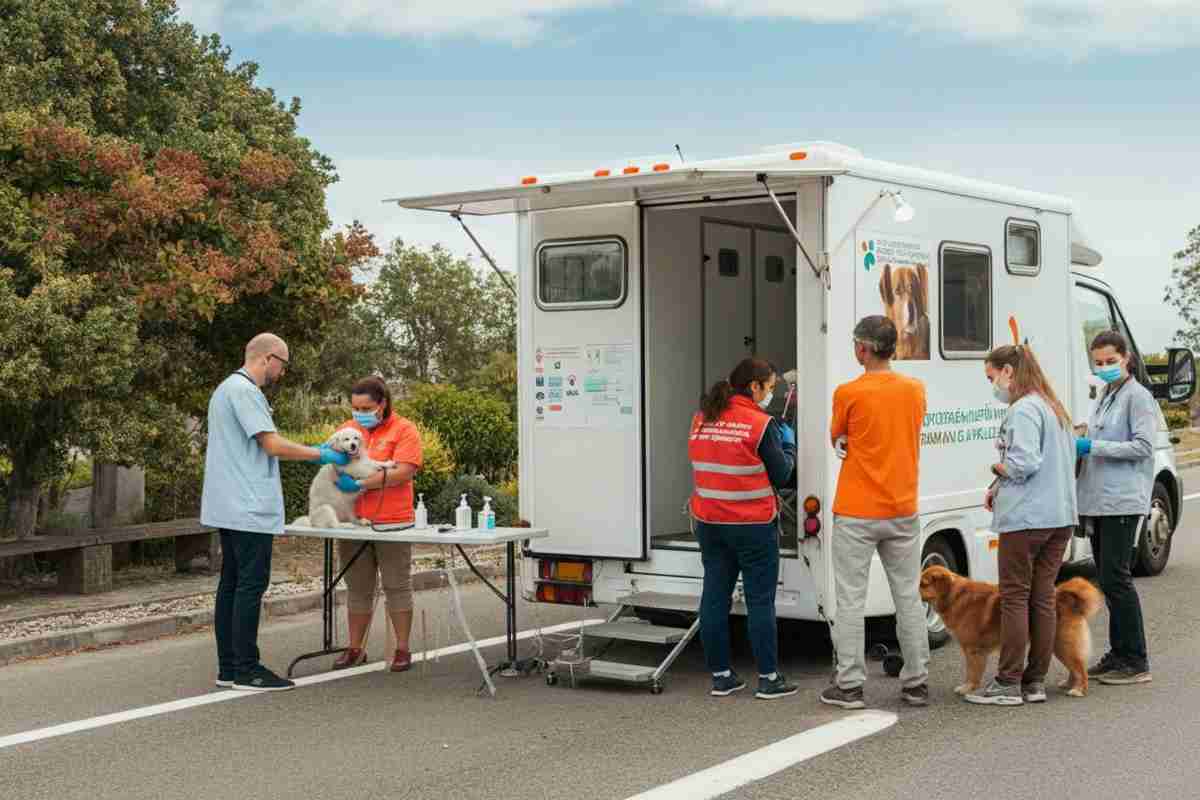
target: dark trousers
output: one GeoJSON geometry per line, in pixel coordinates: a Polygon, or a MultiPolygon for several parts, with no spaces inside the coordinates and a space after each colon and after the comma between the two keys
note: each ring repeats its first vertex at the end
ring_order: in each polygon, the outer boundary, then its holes
{"type": "Polygon", "coordinates": [[[1109,613],[1109,629],[1110,649],[1114,656],[1136,669],[1149,670],[1149,664],[1142,610],[1131,572],[1136,536],[1142,517],[1131,516],[1093,517],[1094,529],[1090,538],[1100,586],[1105,598],[1109,613]]]}
{"type": "Polygon", "coordinates": [[[743,579],[743,587],[748,616],[748,632],[759,674],[768,675],[777,671],[777,636],[775,604],[779,570],[779,531],[776,523],[745,525],[708,524],[697,520],[694,524],[696,537],[700,545],[704,572],[700,617],[700,630],[707,667],[714,673],[730,669],[730,641],[729,618],[733,594],[740,571],[743,579]]]}
{"type": "Polygon", "coordinates": [[[269,584],[274,537],[269,534],[224,530],[220,534],[223,558],[214,611],[214,626],[220,675],[236,679],[246,675],[260,664],[260,656],[257,641],[262,598],[269,584]]]}
{"type": "Polygon", "coordinates": [[[1055,582],[1072,535],[1070,528],[1001,532],[998,561],[1001,605],[1001,634],[1002,642],[997,675],[999,682],[1006,684],[1043,682],[1048,671],[1053,653],[1057,624],[1055,582]]]}

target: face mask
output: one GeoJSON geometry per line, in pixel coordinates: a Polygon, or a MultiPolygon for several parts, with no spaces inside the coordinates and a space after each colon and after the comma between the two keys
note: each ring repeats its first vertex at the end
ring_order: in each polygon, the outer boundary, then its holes
{"type": "Polygon", "coordinates": [[[1010,387],[1001,385],[998,380],[993,383],[993,393],[996,400],[1007,405],[1010,401],[1010,387]]]}
{"type": "Polygon", "coordinates": [[[759,407],[765,410],[769,407],[773,399],[774,395],[773,391],[771,391],[758,403],[759,407]]]}
{"type": "Polygon", "coordinates": [[[353,411],[353,418],[356,423],[368,430],[373,429],[381,422],[374,411],[369,412],[357,411],[353,411]]]}
{"type": "Polygon", "coordinates": [[[1094,374],[1107,384],[1111,384],[1119,380],[1123,377],[1124,371],[1120,364],[1106,367],[1095,369],[1094,374]]]}

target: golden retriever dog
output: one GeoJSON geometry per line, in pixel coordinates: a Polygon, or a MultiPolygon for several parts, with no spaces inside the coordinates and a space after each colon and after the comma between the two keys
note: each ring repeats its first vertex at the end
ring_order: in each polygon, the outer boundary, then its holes
{"type": "MultiPolygon", "coordinates": [[[[1001,648],[1001,607],[999,589],[995,584],[970,580],[938,565],[925,568],[920,577],[920,595],[937,611],[962,650],[966,672],[965,682],[954,690],[964,696],[980,687],[990,655],[1001,648]]],[[[1085,697],[1088,690],[1087,662],[1090,656],[1090,633],[1087,621],[1099,611],[1103,599],[1100,591],[1085,579],[1076,577],[1056,587],[1057,624],[1054,654],[1070,673],[1060,687],[1073,697],[1085,697]]]]}
{"type": "Polygon", "coordinates": [[[880,282],[880,290],[886,315],[894,324],[897,330],[898,338],[895,359],[900,360],[928,360],[930,356],[930,323],[928,311],[928,271],[926,265],[921,264],[914,267],[895,267],[886,263],[880,282]]]}
{"type": "Polygon", "coordinates": [[[357,429],[345,428],[335,432],[326,443],[331,448],[350,457],[349,464],[339,467],[329,464],[322,466],[310,484],[309,501],[309,514],[294,520],[293,525],[323,528],[350,527],[365,523],[356,518],[354,507],[359,493],[342,492],[335,484],[339,473],[345,473],[357,480],[363,480],[381,469],[394,467],[393,462],[376,462],[369,458],[362,435],[357,429]]]}

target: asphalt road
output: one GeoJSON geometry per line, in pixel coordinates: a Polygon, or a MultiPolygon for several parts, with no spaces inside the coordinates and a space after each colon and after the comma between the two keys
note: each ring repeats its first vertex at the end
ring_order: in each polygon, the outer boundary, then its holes
{"type": "MultiPolygon", "coordinates": [[[[375,670],[268,696],[221,695],[218,702],[195,706],[190,698],[211,694],[214,660],[210,634],[200,634],[0,668],[0,744],[6,736],[182,699],[178,709],[0,749],[1,796],[23,799],[249,797],[521,798],[596,798],[622,800],[697,772],[845,717],[815,701],[828,676],[828,651],[819,628],[796,625],[782,631],[784,670],[804,687],[797,697],[773,702],[755,701],[749,693],[722,700],[708,698],[698,642],[677,662],[663,695],[617,686],[548,687],[540,678],[499,679],[496,699],[477,696],[479,672],[468,654],[452,655],[401,676],[375,670]]],[[[1138,581],[1147,619],[1155,681],[1147,687],[1097,687],[1081,701],[1054,692],[1045,706],[1010,709],[970,707],[951,693],[962,667],[954,644],[933,654],[932,705],[924,710],[900,706],[897,685],[874,665],[866,696],[874,708],[896,713],[897,723],[881,733],[838,747],[729,793],[736,798],[955,798],[986,795],[1023,798],[1200,798],[1200,689],[1188,654],[1200,651],[1200,503],[1190,503],[1166,573],[1138,581]]],[[[265,662],[277,667],[317,644],[320,616],[309,614],[270,625],[261,632],[265,662]]],[[[481,587],[466,590],[470,625],[480,639],[502,633],[499,605],[481,587]]],[[[603,611],[541,606],[521,609],[522,628],[599,616],[603,611]]],[[[446,596],[431,591],[417,596],[434,630],[447,616],[446,596]]],[[[1097,651],[1107,642],[1103,612],[1093,627],[1097,651]]],[[[302,676],[323,672],[328,661],[302,665],[302,676]]],[[[754,673],[745,650],[737,663],[744,675],[754,673]]],[[[522,655],[536,648],[532,638],[521,643],[522,655]]]]}

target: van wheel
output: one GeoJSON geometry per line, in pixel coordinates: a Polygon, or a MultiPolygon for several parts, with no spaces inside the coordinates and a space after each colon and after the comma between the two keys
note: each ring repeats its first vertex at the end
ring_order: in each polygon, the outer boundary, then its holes
{"type": "Polygon", "coordinates": [[[1152,496],[1150,513],[1146,521],[1143,533],[1135,548],[1133,568],[1133,574],[1140,576],[1154,576],[1159,574],[1165,569],[1170,555],[1174,522],[1174,514],[1168,489],[1162,483],[1156,482],[1152,496]]]}
{"type": "MultiPolygon", "coordinates": [[[[958,558],[950,544],[941,534],[928,539],[923,548],[921,571],[930,566],[940,565],[958,574],[962,574],[962,568],[958,563],[958,558]]],[[[930,604],[925,603],[926,621],[931,650],[939,648],[949,641],[950,635],[943,620],[930,604]]]]}

